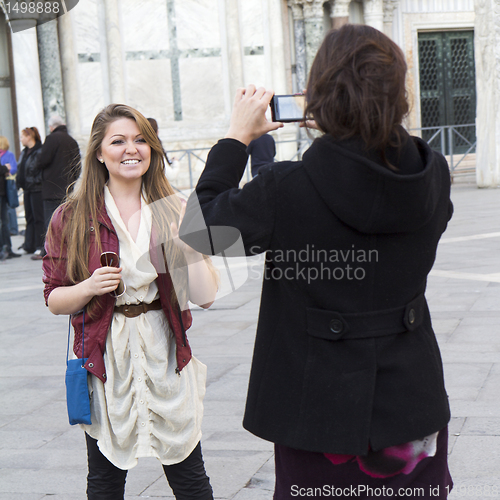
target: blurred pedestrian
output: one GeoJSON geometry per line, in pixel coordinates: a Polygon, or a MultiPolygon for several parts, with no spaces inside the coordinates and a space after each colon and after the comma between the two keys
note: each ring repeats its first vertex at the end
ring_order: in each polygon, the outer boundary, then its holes
{"type": "Polygon", "coordinates": [[[21,256],[19,254],[12,252],[12,245],[9,220],[9,208],[6,187],[6,177],[11,175],[12,165],[17,166],[14,155],[8,150],[9,145],[8,141],[5,137],[1,136],[0,141],[0,155],[1,159],[0,164],[0,260],[4,260],[21,256]]]}
{"type": "MultiPolygon", "coordinates": [[[[68,133],[66,125],[60,116],[54,115],[49,120],[50,133],[46,138],[38,159],[38,167],[42,172],[42,194],[44,209],[45,230],[47,230],[50,219],[54,211],[62,202],[66,194],[67,189],[76,181],[80,173],[80,152],[78,144],[68,133]]],[[[39,261],[43,256],[44,251],[36,251],[31,258],[39,261]]]]}
{"type": "Polygon", "coordinates": [[[156,119],[152,118],[147,118],[148,121],[156,134],[159,135],[159,129],[158,124],[156,119]]]}
{"type": "MultiPolygon", "coordinates": [[[[177,178],[180,169],[180,165],[177,159],[174,156],[171,160],[165,151],[166,164],[165,167],[165,174],[170,183],[173,183],[177,178]]],[[[152,118],[147,118],[148,121],[159,139],[159,130],[158,124],[156,119],[152,118]]]]}
{"type": "MultiPolygon", "coordinates": [[[[15,156],[9,149],[10,145],[8,140],[5,136],[0,136],[0,162],[4,164],[9,163],[11,168],[10,175],[15,176],[17,173],[17,164],[15,156]]],[[[18,228],[17,213],[15,208],[9,206],[8,210],[10,233],[11,236],[18,234],[19,230],[18,228]]]]}
{"type": "Polygon", "coordinates": [[[247,148],[247,152],[250,156],[251,164],[251,170],[252,178],[256,176],[260,167],[273,163],[276,152],[275,139],[269,134],[265,134],[260,137],[251,141],[247,148]]]}
{"type": "Polygon", "coordinates": [[[37,167],[37,163],[42,147],[41,138],[37,127],[29,127],[21,130],[21,142],[24,148],[19,159],[18,173],[16,180],[18,188],[22,188],[24,195],[24,207],[26,223],[25,238],[22,247],[26,253],[31,254],[36,253],[41,256],[43,248],[45,231],[44,216],[42,193],[42,173],[37,167]]]}

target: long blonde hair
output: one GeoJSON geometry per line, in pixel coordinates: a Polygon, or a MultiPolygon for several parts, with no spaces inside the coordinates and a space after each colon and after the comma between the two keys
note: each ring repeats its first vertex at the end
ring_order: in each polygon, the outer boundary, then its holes
{"type": "MultiPolygon", "coordinates": [[[[112,122],[122,118],[128,118],[135,121],[143,138],[151,148],[151,156],[149,168],[142,178],[142,190],[145,200],[151,208],[153,216],[153,224],[158,232],[158,239],[168,259],[168,269],[184,269],[185,281],[187,285],[187,273],[184,255],[174,244],[170,232],[170,222],[178,221],[181,208],[181,203],[167,179],[164,172],[165,164],[164,150],[158,137],[145,117],[138,111],[126,105],[118,104],[110,104],[99,113],[94,120],[80,179],[72,193],[68,193],[60,215],[63,221],[61,237],[60,255],[67,254],[66,273],[71,283],[78,283],[90,277],[90,273],[88,265],[90,220],[94,221],[96,242],[100,253],[102,249],[99,230],[97,226],[98,210],[104,203],[104,187],[109,177],[107,167],[96,159],[109,126],[112,122]]],[[[173,287],[171,300],[173,304],[184,303],[187,297],[177,297],[173,287]]],[[[89,315],[94,316],[97,304],[96,296],[88,305],[89,315]]],[[[51,225],[47,235],[49,243],[56,241],[51,225]]]]}

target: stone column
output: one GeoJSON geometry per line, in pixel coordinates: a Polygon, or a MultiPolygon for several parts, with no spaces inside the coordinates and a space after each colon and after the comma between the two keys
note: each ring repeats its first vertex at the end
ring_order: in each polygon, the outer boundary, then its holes
{"type": "MultiPolygon", "coordinates": [[[[288,85],[285,60],[291,55],[285,52],[285,45],[284,41],[288,38],[285,34],[285,22],[288,23],[288,8],[283,5],[282,0],[263,0],[263,16],[268,19],[268,22],[263,24],[266,29],[264,54],[265,54],[267,70],[271,76],[271,87],[278,94],[288,93],[287,89],[288,85]]],[[[296,143],[292,142],[281,142],[284,141],[294,141],[297,137],[297,132],[295,127],[285,127],[276,131],[272,134],[280,143],[276,145],[277,149],[276,160],[290,159],[297,151],[296,143]]],[[[300,90],[296,87],[296,80],[292,89],[293,93],[300,90]]],[[[301,87],[301,91],[306,87],[301,87]]]]}
{"type": "Polygon", "coordinates": [[[106,38],[107,47],[108,75],[111,101],[114,103],[125,103],[126,99],[124,79],[124,66],[119,17],[118,4],[118,0],[104,0],[105,12],[106,38]]]}
{"type": "Polygon", "coordinates": [[[476,179],[478,187],[494,187],[500,185],[500,117],[498,110],[500,103],[500,67],[494,62],[500,60],[500,32],[496,26],[496,20],[500,19],[500,0],[475,0],[475,52],[476,74],[477,102],[476,129],[477,140],[476,155],[476,179]]]}
{"type": "Polygon", "coordinates": [[[349,22],[349,5],[352,0],[330,0],[331,9],[331,13],[330,15],[332,28],[337,29],[349,22]]]}
{"type": "Polygon", "coordinates": [[[57,20],[55,19],[37,26],[37,33],[41,80],[43,103],[46,129],[49,130],[48,121],[51,116],[55,114],[59,115],[65,120],[66,118],[60,60],[59,55],[59,42],[57,28],[57,20]]]}
{"type": "Polygon", "coordinates": [[[63,86],[64,98],[66,113],[66,120],[68,131],[77,141],[81,140],[81,127],[79,103],[78,92],[77,65],[76,54],[74,46],[73,30],[71,13],[68,13],[58,18],[59,48],[63,86]]]}
{"type": "Polygon", "coordinates": [[[296,91],[300,92],[306,87],[307,79],[307,69],[306,48],[305,29],[302,4],[301,4],[300,0],[288,0],[288,4],[292,10],[295,48],[294,46],[295,58],[295,65],[296,91]]]}
{"type": "Polygon", "coordinates": [[[384,7],[383,0],[364,0],[363,6],[364,10],[364,16],[365,24],[384,32],[384,7]]]}
{"type": "Polygon", "coordinates": [[[12,33],[6,24],[7,58],[8,56],[8,73],[10,81],[9,85],[10,89],[10,99],[12,122],[12,128],[10,137],[14,138],[12,149],[18,159],[21,151],[20,146],[20,132],[18,118],[15,75],[12,45],[12,33]]]}
{"type": "Polygon", "coordinates": [[[305,29],[306,49],[307,71],[309,71],[317,51],[324,38],[323,12],[323,0],[305,0],[303,3],[304,21],[305,29]]]}
{"type": "Polygon", "coordinates": [[[392,38],[393,36],[393,25],[394,11],[399,4],[399,0],[384,0],[383,7],[384,15],[383,20],[383,24],[384,28],[383,30],[386,35],[392,38]]]}
{"type": "Polygon", "coordinates": [[[277,90],[282,88],[281,92],[286,91],[287,85],[286,77],[285,54],[284,38],[282,35],[284,31],[282,9],[280,0],[265,0],[262,2],[263,8],[263,15],[267,18],[265,38],[265,44],[264,55],[266,59],[266,65],[271,76],[271,87],[277,90]]]}
{"type": "Polygon", "coordinates": [[[45,135],[44,115],[38,51],[36,27],[36,19],[29,20],[23,19],[18,21],[14,19],[10,21],[13,29],[12,40],[12,49],[14,68],[14,76],[16,84],[17,110],[19,126],[22,129],[26,127],[35,126],[37,127],[43,140],[45,135]],[[16,23],[21,23],[22,27],[20,32],[16,23]],[[28,30],[25,28],[31,26],[28,30]]]}
{"type": "MultiPolygon", "coordinates": [[[[323,39],[323,0],[288,0],[288,4],[291,8],[294,22],[295,56],[296,79],[297,91],[301,92],[307,85],[307,76],[318,48],[323,39]]],[[[297,128],[297,144],[299,149],[303,147],[307,132],[302,128],[297,128]]]]}
{"type": "Polygon", "coordinates": [[[238,0],[225,0],[225,9],[227,50],[229,82],[229,92],[232,105],[237,89],[245,86],[243,58],[243,49],[241,37],[240,22],[240,16],[238,0]]]}

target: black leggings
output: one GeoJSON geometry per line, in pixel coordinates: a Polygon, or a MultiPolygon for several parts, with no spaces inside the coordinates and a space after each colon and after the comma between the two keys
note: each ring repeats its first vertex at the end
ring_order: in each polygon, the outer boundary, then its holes
{"type": "MultiPolygon", "coordinates": [[[[120,469],[115,466],[100,452],[96,440],[85,434],[87,443],[88,461],[87,492],[88,500],[123,500],[127,470],[120,469]]],[[[209,479],[205,471],[200,442],[191,453],[183,462],[169,466],[163,465],[164,472],[177,500],[213,500],[213,494],[209,479]]]]}

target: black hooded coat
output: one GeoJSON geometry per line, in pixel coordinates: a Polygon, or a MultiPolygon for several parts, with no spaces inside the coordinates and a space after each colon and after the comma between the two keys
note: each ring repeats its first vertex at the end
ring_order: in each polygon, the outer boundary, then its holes
{"type": "MultiPolygon", "coordinates": [[[[451,417],[444,385],[442,363],[424,294],[427,276],[434,263],[438,242],[454,210],[450,198],[450,173],[445,159],[420,139],[406,135],[402,151],[387,150],[387,158],[396,169],[390,169],[377,154],[365,150],[360,139],[339,142],[326,135],[314,142],[300,162],[279,162],[261,169],[253,180],[238,190],[247,160],[245,144],[225,138],[213,147],[195,191],[212,238],[215,226],[233,226],[241,233],[246,255],[266,252],[262,296],[243,427],[261,438],[301,450],[358,455],[422,438],[444,428],[451,417]]],[[[193,193],[181,229],[181,239],[203,251],[217,253],[217,243],[203,238],[193,193]]]]}

